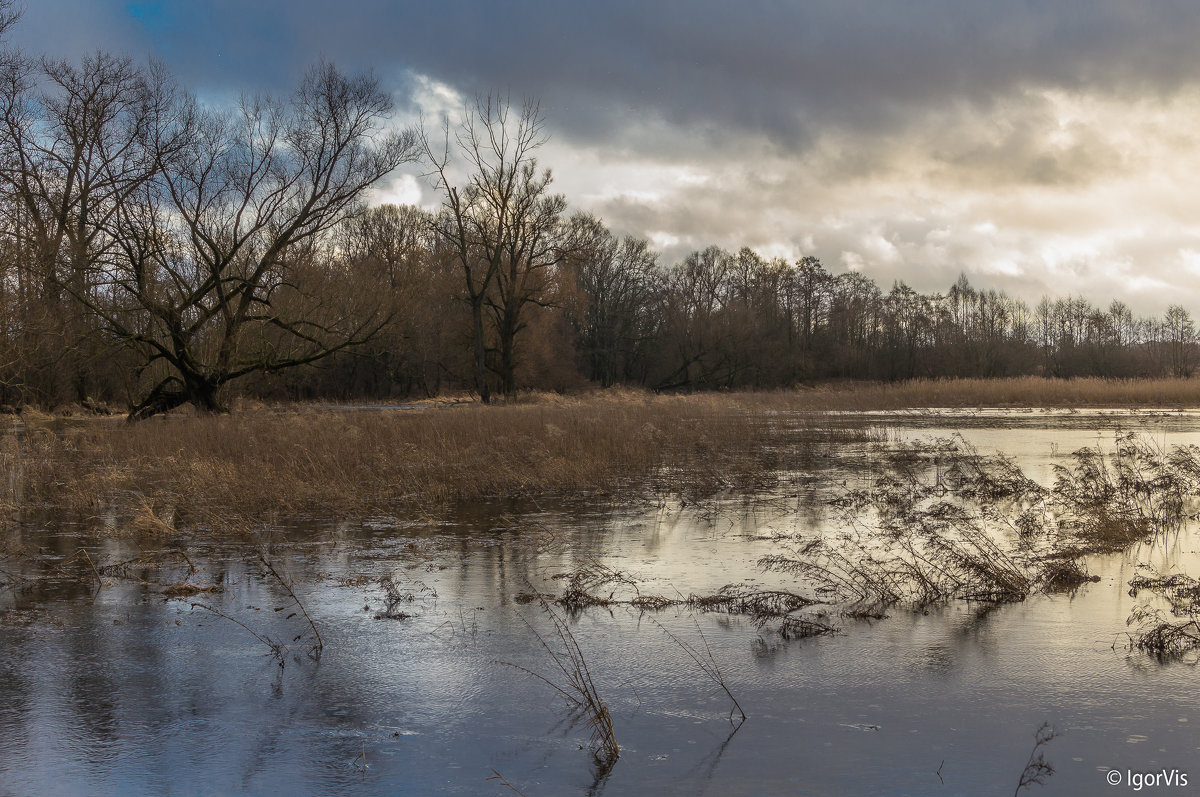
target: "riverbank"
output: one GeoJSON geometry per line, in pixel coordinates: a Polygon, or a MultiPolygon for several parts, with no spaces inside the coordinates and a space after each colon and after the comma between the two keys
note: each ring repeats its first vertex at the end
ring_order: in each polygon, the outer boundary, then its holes
{"type": "Polygon", "coordinates": [[[362,517],[379,512],[430,511],[458,502],[552,494],[596,496],[642,491],[675,493],[688,500],[722,490],[767,487],[776,471],[802,469],[828,445],[876,439],[883,433],[873,426],[827,428],[820,412],[1002,407],[1063,408],[1200,407],[1200,380],[1071,381],[1024,378],[1007,380],[963,380],[876,384],[849,383],[788,391],[659,395],[640,391],[614,390],[575,395],[533,394],[509,404],[482,405],[462,401],[344,410],[324,405],[244,406],[227,415],[176,414],[130,425],[113,418],[68,418],[29,414],[11,424],[0,445],[1,499],[10,511],[42,506],[87,510],[115,507],[127,527],[150,532],[185,518],[200,526],[214,518],[252,522],[272,517],[315,513],[362,517]]]}

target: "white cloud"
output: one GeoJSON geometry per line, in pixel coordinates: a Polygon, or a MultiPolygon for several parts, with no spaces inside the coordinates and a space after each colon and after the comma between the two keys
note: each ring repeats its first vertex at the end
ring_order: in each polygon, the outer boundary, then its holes
{"type": "Polygon", "coordinates": [[[423,185],[415,175],[409,174],[401,174],[394,177],[382,185],[372,190],[369,203],[374,205],[387,204],[429,206],[438,202],[427,185],[423,185]]]}

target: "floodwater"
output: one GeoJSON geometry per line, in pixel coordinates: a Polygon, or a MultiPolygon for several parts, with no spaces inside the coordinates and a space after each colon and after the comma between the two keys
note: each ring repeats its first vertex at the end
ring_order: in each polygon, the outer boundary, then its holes
{"type": "MultiPolygon", "coordinates": [[[[831,617],[838,635],[787,641],[741,617],[677,607],[646,614],[627,606],[592,607],[567,619],[612,719],[622,754],[611,770],[598,771],[589,748],[589,729],[546,682],[564,680],[538,638],[554,642],[552,625],[540,605],[516,600],[530,590],[562,592],[562,574],[595,561],[628,574],[646,594],[710,593],[729,582],[788,587],[788,575],[761,571],[758,558],[780,551],[790,533],[828,529],[824,487],[804,479],[768,502],[731,496],[723,502],[681,507],[677,500],[615,508],[592,505],[491,505],[438,522],[391,517],[356,525],[320,520],[278,530],[272,556],[324,638],[319,661],[306,655],[311,635],[279,582],[264,572],[250,545],[192,537],[165,541],[156,564],[131,565],[99,585],[84,576],[80,546],[98,568],[146,555],[125,538],[91,533],[98,520],[31,520],[17,532],[20,544],[40,551],[33,560],[0,564],[0,794],[527,794],[816,794],[976,795],[1013,793],[1043,721],[1060,733],[1043,750],[1055,773],[1029,793],[1079,795],[1135,793],[1129,776],[1177,771],[1188,787],[1158,786],[1152,793],[1200,790],[1200,690],[1191,664],[1163,662],[1127,649],[1126,619],[1139,601],[1126,593],[1138,561],[1200,575],[1194,529],[1118,554],[1089,557],[1087,565],[1100,579],[1077,590],[1004,605],[958,602],[927,612],[896,609],[879,621],[831,617]],[[224,591],[167,599],[160,585],[186,575],[179,549],[199,568],[192,583],[218,583],[224,591]],[[710,654],[749,719],[732,726],[730,700],[679,643],[710,654]],[[289,644],[281,661],[250,632],[289,644]],[[389,607],[380,580],[386,576],[405,598],[389,607]],[[1122,777],[1115,788],[1105,781],[1111,769],[1122,777]]],[[[1035,479],[1050,481],[1052,465],[1082,446],[1112,446],[1114,429],[1138,430],[1159,444],[1200,443],[1200,414],[1027,412],[842,415],[837,423],[877,423],[899,440],[960,434],[983,452],[1004,452],[1035,479]]],[[[854,479],[852,467],[827,477],[854,479]]]]}

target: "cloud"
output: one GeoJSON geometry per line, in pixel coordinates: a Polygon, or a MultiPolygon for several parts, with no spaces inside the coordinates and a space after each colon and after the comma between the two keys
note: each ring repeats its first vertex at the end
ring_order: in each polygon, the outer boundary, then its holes
{"type": "MultiPolygon", "coordinates": [[[[1200,235],[1189,176],[1200,166],[1200,74],[1194,70],[1194,43],[1200,36],[1200,6],[1185,0],[1093,0],[1086,4],[809,0],[803,3],[621,0],[584,4],[532,0],[415,4],[373,0],[343,0],[334,13],[324,1],[39,0],[11,36],[27,50],[71,57],[101,47],[164,58],[185,84],[216,98],[248,89],[289,92],[310,62],[323,55],[350,69],[373,68],[399,100],[399,124],[452,111],[476,93],[498,90],[540,97],[551,140],[538,154],[573,205],[599,214],[617,231],[649,236],[663,248],[664,263],[713,243],[732,249],[745,245],[789,257],[815,253],[834,269],[848,263],[886,285],[902,279],[921,290],[944,290],[962,272],[985,287],[1000,287],[1035,301],[1043,293],[1082,292],[1098,300],[1119,295],[1146,311],[1159,312],[1171,300],[1200,300],[1192,284],[1200,235]]],[[[436,203],[436,195],[409,170],[376,194],[436,203]]]]}
{"type": "Polygon", "coordinates": [[[254,82],[256,88],[288,89],[310,61],[320,54],[355,67],[371,64],[395,76],[409,69],[470,93],[498,88],[541,96],[560,128],[581,140],[612,141],[638,120],[653,116],[674,127],[756,132],[791,147],[829,126],[882,131],[949,102],[968,102],[985,109],[1020,85],[1054,85],[1069,90],[1102,89],[1123,94],[1170,93],[1195,81],[1191,55],[1200,25],[1200,8],[1188,2],[1145,2],[1134,7],[1117,0],[1096,0],[1082,7],[1060,4],[1007,4],[938,0],[778,3],[767,0],[738,4],[708,0],[670,0],[649,4],[627,0],[582,4],[521,0],[506,2],[391,3],[384,0],[345,0],[333,10],[325,0],[211,0],[203,4],[182,0],[42,0],[28,9],[20,36],[58,47],[52,29],[73,46],[86,37],[93,47],[149,41],[192,83],[229,79],[254,82]]]}

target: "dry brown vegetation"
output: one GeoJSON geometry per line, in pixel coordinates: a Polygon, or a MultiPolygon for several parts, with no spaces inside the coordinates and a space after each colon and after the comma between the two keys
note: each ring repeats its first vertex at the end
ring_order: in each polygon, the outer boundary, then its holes
{"type": "Polygon", "coordinates": [[[598,781],[607,776],[621,754],[608,706],[599,694],[589,666],[578,642],[565,619],[559,616],[548,602],[540,600],[542,612],[550,621],[554,630],[554,636],[543,636],[522,614],[521,619],[533,634],[558,671],[557,675],[545,676],[519,665],[511,665],[551,686],[586,723],[590,731],[590,740],[598,781]]]}
{"type": "Polygon", "coordinates": [[[673,597],[642,592],[637,580],[627,573],[610,567],[598,561],[591,561],[575,570],[553,576],[554,580],[565,580],[566,585],[560,597],[539,592],[532,588],[514,597],[518,603],[545,602],[552,601],[574,616],[591,607],[607,607],[626,606],[641,612],[655,612],[674,607],[682,607],[706,613],[716,613],[746,617],[759,629],[770,627],[784,639],[801,638],[831,634],[837,630],[824,621],[824,614],[796,614],[801,611],[821,602],[786,590],[762,589],[746,585],[728,584],[712,594],[692,594],[673,597]]]}
{"type": "Polygon", "coordinates": [[[1026,477],[1014,463],[1000,456],[983,456],[960,437],[891,445],[884,454],[864,464],[868,477],[863,488],[848,488],[828,501],[841,514],[843,531],[834,535],[791,534],[789,546],[760,560],[762,569],[792,575],[822,602],[842,605],[844,614],[876,616],[894,604],[920,608],[954,599],[988,602],[1021,601],[1033,592],[1070,590],[1095,579],[1080,560],[1083,555],[1121,550],[1142,539],[1160,537],[1180,530],[1200,495],[1200,449],[1194,446],[1160,447],[1135,434],[1117,433],[1112,450],[1083,449],[1074,453],[1068,464],[1057,467],[1055,484],[1048,488],[1026,477]]]}
{"type": "Polygon", "coordinates": [[[692,497],[728,488],[768,486],[775,471],[804,465],[828,443],[863,439],[867,431],[825,430],[810,420],[774,424],[768,411],[786,402],[773,394],[678,396],[666,397],[628,391],[500,406],[463,405],[429,409],[336,411],[305,408],[247,411],[224,415],[179,415],[131,425],[107,418],[74,423],[28,422],[19,451],[24,502],[83,508],[112,503],[132,511],[150,508],[162,522],[216,514],[248,519],[290,513],[354,514],[387,509],[439,506],[457,501],[551,493],[601,494],[655,487],[692,497]]]}
{"type": "Polygon", "coordinates": [[[1129,648],[1143,651],[1161,659],[1172,658],[1185,659],[1193,664],[1200,660],[1196,653],[1200,648],[1200,581],[1183,573],[1166,575],[1147,565],[1141,565],[1139,574],[1129,582],[1129,595],[1136,598],[1140,592],[1147,591],[1166,601],[1170,608],[1169,614],[1162,609],[1148,603],[1136,606],[1126,622],[1135,629],[1129,635],[1129,648]]]}
{"type": "Polygon", "coordinates": [[[425,508],[478,499],[547,494],[601,494],[644,489],[674,492],[690,500],[725,489],[769,487],[778,471],[805,467],[826,450],[824,445],[865,439],[879,430],[827,428],[821,413],[832,410],[899,409],[914,407],[1200,405],[1200,380],[1109,381],[1024,379],[928,381],[887,385],[857,384],[792,391],[658,395],[626,389],[582,395],[533,394],[509,405],[443,404],[412,410],[340,410],[312,407],[247,407],[226,415],[181,414],[129,426],[111,418],[63,419],[30,413],[24,416],[20,438],[11,431],[0,440],[1,502],[9,508],[37,503],[80,508],[112,503],[127,510],[132,531],[162,531],[215,515],[243,519],[293,513],[355,514],[399,508],[425,508]]]}

